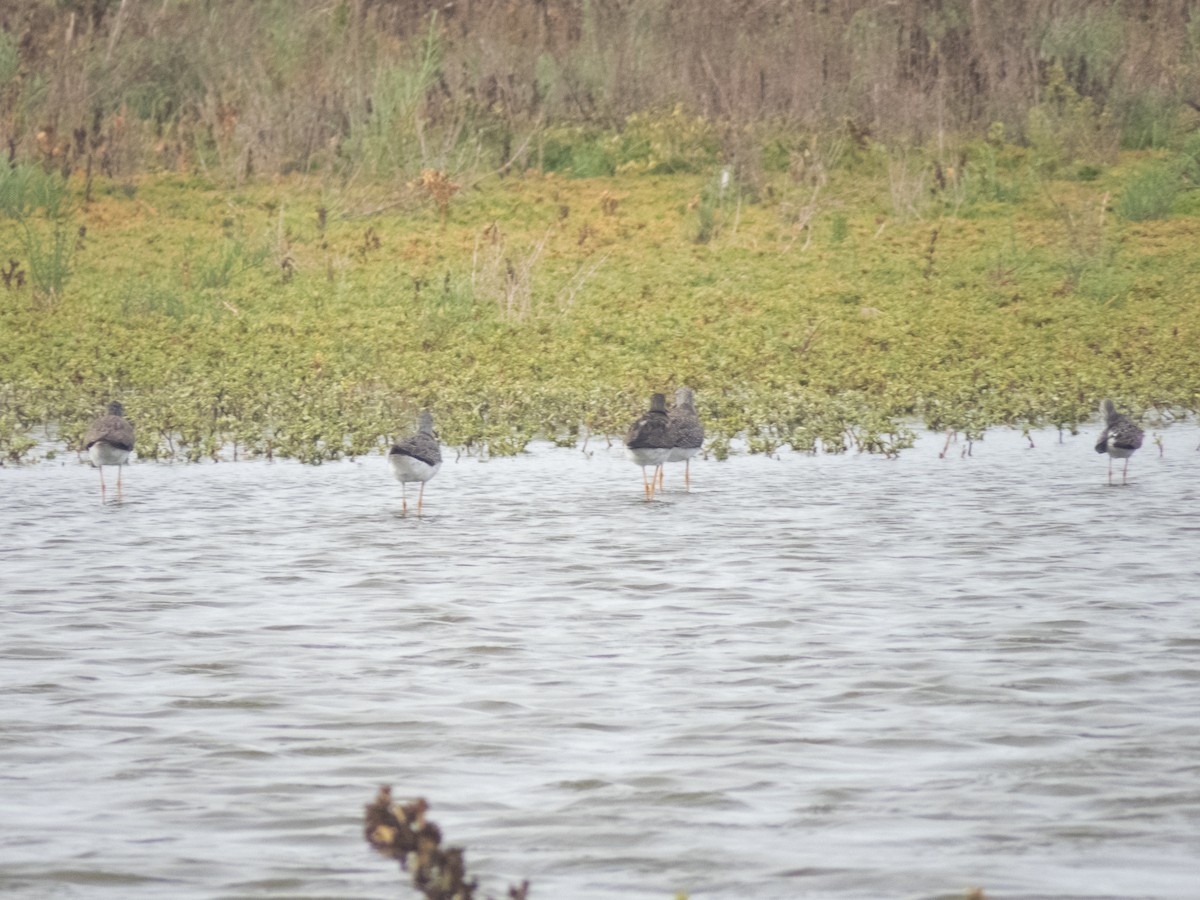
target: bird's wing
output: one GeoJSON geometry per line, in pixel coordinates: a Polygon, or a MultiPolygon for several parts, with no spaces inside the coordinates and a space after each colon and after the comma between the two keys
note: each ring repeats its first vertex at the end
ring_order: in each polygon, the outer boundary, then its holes
{"type": "Polygon", "coordinates": [[[669,422],[667,414],[651,412],[638,419],[631,427],[626,438],[626,446],[636,449],[643,448],[665,449],[671,447],[669,422]]]}
{"type": "Polygon", "coordinates": [[[134,445],[134,429],[128,421],[118,416],[108,415],[95,420],[88,430],[85,437],[85,449],[90,447],[99,441],[103,441],[124,450],[132,450],[134,445]]]}
{"type": "Polygon", "coordinates": [[[689,448],[695,448],[703,446],[704,427],[695,414],[681,412],[677,414],[672,414],[670,421],[670,434],[672,447],[689,448]]]}
{"type": "Polygon", "coordinates": [[[1144,434],[1143,430],[1134,425],[1132,421],[1126,420],[1119,423],[1112,431],[1111,439],[1119,449],[1128,450],[1137,450],[1142,446],[1144,434]]]}
{"type": "Polygon", "coordinates": [[[440,449],[436,441],[427,435],[418,434],[401,441],[394,445],[391,452],[412,457],[431,466],[436,465],[441,462],[440,449]]]}
{"type": "Polygon", "coordinates": [[[641,435],[647,423],[646,417],[642,416],[636,420],[630,427],[626,434],[625,441],[626,445],[630,447],[640,446],[641,435]]]}

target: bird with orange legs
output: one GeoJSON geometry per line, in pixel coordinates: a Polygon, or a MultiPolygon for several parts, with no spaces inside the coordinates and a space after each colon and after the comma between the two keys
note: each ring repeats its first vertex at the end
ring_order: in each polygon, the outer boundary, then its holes
{"type": "Polygon", "coordinates": [[[671,444],[669,419],[663,393],[652,394],[650,409],[633,423],[628,430],[625,441],[631,460],[642,467],[644,487],[647,501],[653,497],[662,465],[670,454],[671,444]],[[649,465],[655,467],[652,476],[647,480],[646,469],[649,465]]]}
{"type": "Polygon", "coordinates": [[[426,410],[420,414],[417,433],[394,444],[389,450],[388,459],[394,475],[402,484],[402,495],[403,513],[407,514],[406,483],[419,481],[421,486],[418,498],[417,515],[421,516],[424,484],[435,476],[440,468],[442,460],[438,440],[433,428],[433,416],[426,410]]]}
{"type": "MultiPolygon", "coordinates": [[[[666,462],[685,462],[685,489],[690,487],[690,460],[702,447],[705,433],[694,403],[694,395],[692,389],[685,387],[680,387],[676,390],[674,402],[668,413],[671,449],[666,462]]],[[[660,477],[659,486],[661,490],[663,477],[660,469],[660,477]]]]}
{"type": "Polygon", "coordinates": [[[124,410],[121,403],[115,401],[108,403],[107,414],[94,420],[84,437],[84,444],[92,464],[99,470],[102,504],[106,499],[106,488],[103,466],[114,466],[118,467],[117,486],[117,501],[121,500],[122,486],[122,468],[127,462],[134,445],[134,429],[130,422],[124,418],[124,410]]]}

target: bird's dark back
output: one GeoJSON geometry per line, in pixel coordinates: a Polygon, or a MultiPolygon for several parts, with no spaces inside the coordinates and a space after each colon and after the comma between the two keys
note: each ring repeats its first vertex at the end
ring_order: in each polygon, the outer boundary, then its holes
{"type": "Polygon", "coordinates": [[[626,444],[630,449],[669,449],[671,446],[669,417],[666,409],[664,394],[654,394],[651,399],[651,407],[649,411],[634,422],[627,433],[626,444]]]}
{"type": "Polygon", "coordinates": [[[134,446],[134,430],[132,424],[124,418],[124,410],[121,403],[114,401],[108,404],[107,414],[94,421],[86,433],[84,443],[86,449],[101,441],[123,450],[132,450],[134,446]]]}
{"type": "Polygon", "coordinates": [[[436,465],[441,462],[440,446],[434,432],[432,415],[428,412],[423,412],[419,419],[417,434],[397,442],[389,451],[389,455],[395,454],[409,456],[431,466],[436,465]]]}
{"type": "Polygon", "coordinates": [[[670,434],[673,447],[688,449],[701,447],[704,439],[704,429],[694,405],[692,391],[686,387],[677,390],[674,404],[669,412],[670,434]]]}

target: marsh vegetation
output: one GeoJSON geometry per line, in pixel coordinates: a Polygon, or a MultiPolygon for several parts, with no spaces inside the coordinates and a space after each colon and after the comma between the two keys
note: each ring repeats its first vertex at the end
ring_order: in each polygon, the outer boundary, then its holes
{"type": "Polygon", "coordinates": [[[779,449],[900,453],[921,427],[980,434],[990,426],[1070,428],[1093,416],[1099,396],[1167,418],[1199,409],[1196,223],[1200,208],[1200,27],[1187,4],[1028,4],[1025,16],[980,11],[979,4],[748,4],[723,32],[712,4],[664,3],[629,9],[577,3],[439,5],[138,3],[29,3],[2,22],[0,116],[9,158],[0,168],[0,453],[9,462],[29,459],[42,429],[72,448],[106,401],[119,398],[138,428],[139,457],[189,459],[288,456],[311,462],[382,451],[425,408],[436,409],[442,441],[472,454],[514,454],[538,435],[572,447],[620,435],[651,393],[689,384],[718,457],[740,435],[753,453],[779,449]]]}

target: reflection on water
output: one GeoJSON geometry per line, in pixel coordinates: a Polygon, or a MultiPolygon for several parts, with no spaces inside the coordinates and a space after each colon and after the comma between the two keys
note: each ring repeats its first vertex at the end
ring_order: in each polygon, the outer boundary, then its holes
{"type": "Polygon", "coordinates": [[[1091,451],[1093,436],[1036,435],[1036,450],[1014,433],[993,433],[967,458],[938,459],[937,435],[896,459],[791,455],[694,462],[692,492],[681,492],[682,467],[669,467],[666,496],[645,503],[639,470],[617,452],[549,449],[487,463],[450,457],[425,492],[425,518],[401,518],[399,490],[381,457],[311,468],[295,464],[135,465],[126,470],[124,504],[100,506],[96,473],[73,462],[0,470],[0,678],[0,891],[15,897],[162,898],[398,897],[401,876],[362,843],[359,815],[380,782],[431,799],[435,818],[492,892],[529,877],[537,897],[939,897],[979,884],[996,897],[1193,897],[1200,798],[1200,589],[1197,428],[1178,425],[1132,459],[1130,487],[1106,487],[1106,460],[1091,451]]]}

